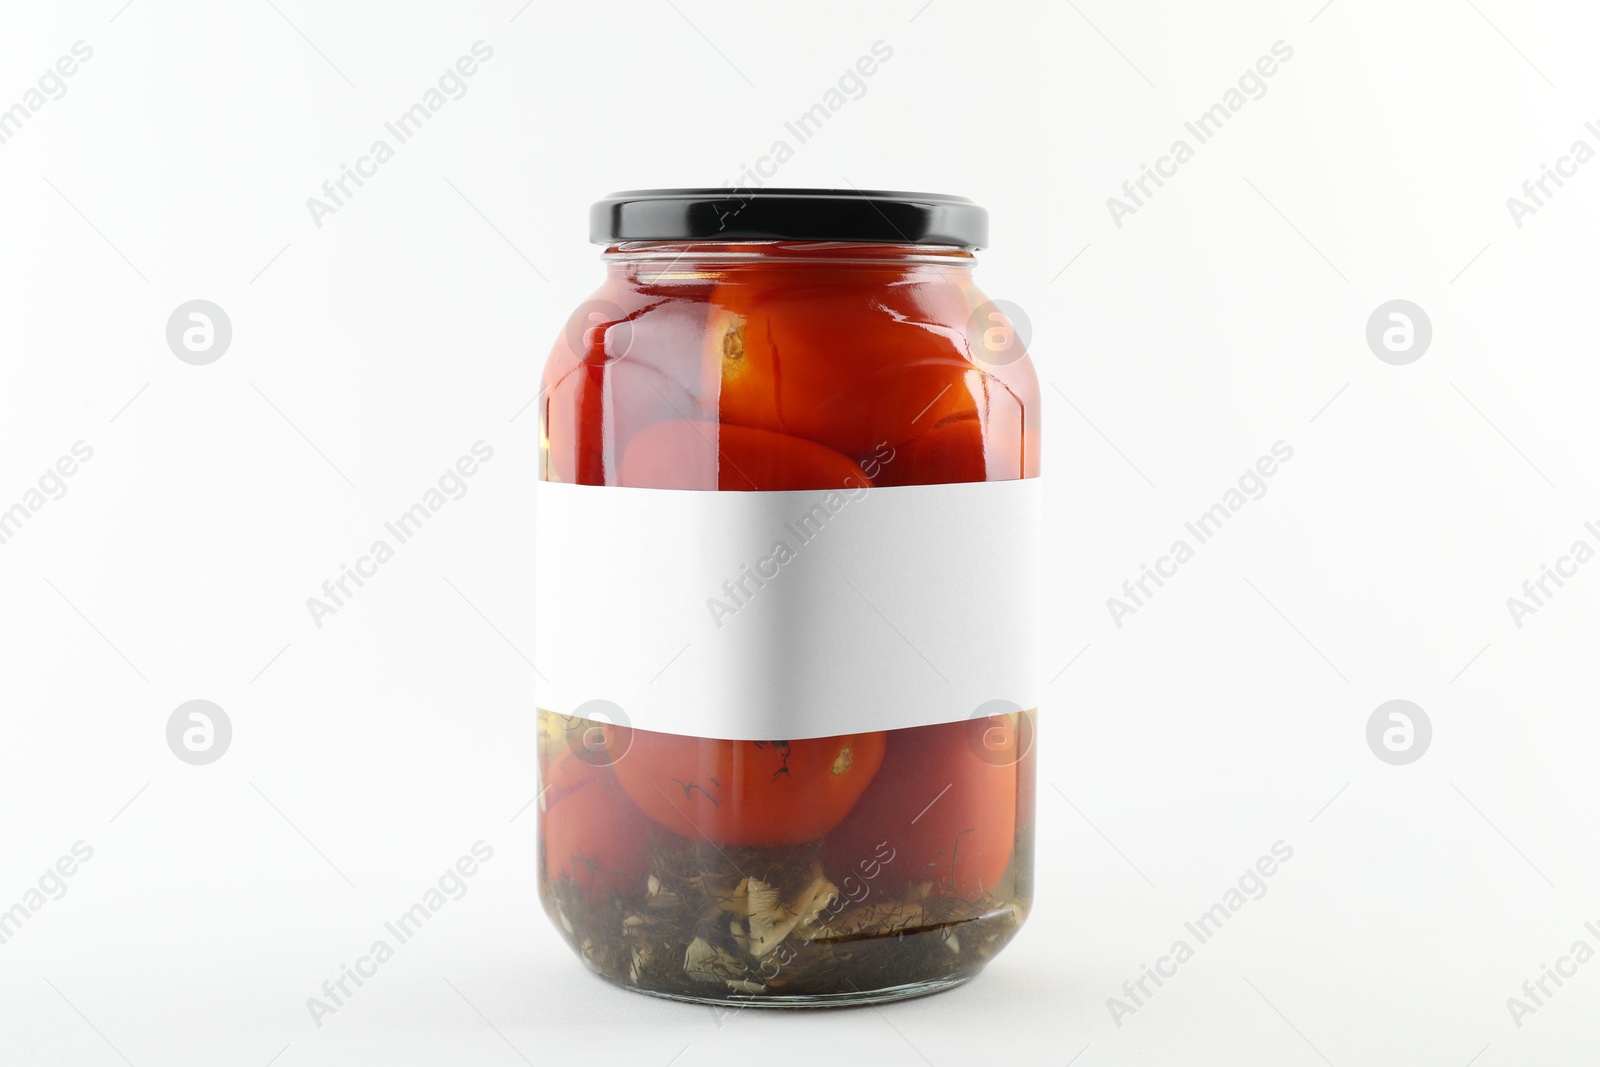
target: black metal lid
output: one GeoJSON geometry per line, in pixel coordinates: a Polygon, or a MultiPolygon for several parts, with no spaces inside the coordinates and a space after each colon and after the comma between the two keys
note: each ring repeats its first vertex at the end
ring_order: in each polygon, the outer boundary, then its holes
{"type": "Polygon", "coordinates": [[[590,240],[600,245],[636,241],[844,241],[984,247],[988,237],[988,212],[964,197],[936,194],[848,189],[767,188],[763,189],[702,188],[619,191],[591,206],[590,240]]]}

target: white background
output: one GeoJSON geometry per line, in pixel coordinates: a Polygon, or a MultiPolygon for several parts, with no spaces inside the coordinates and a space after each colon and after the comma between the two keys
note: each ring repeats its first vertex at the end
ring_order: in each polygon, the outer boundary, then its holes
{"type": "Polygon", "coordinates": [[[1024,4],[898,3],[366,4],[97,0],[74,5],[7,5],[0,28],[0,108],[16,102],[79,39],[95,54],[0,152],[0,505],[10,506],[80,438],[95,455],[0,551],[0,906],[10,906],[78,839],[95,849],[68,887],[0,950],[0,1063],[108,1064],[578,1063],[966,1063],[1004,1051],[1022,1063],[1569,1064],[1597,1045],[1600,962],[1590,964],[1517,1028],[1505,1002],[1600,919],[1593,644],[1600,566],[1583,570],[1518,629],[1505,602],[1600,518],[1592,315],[1600,165],[1590,165],[1518,229],[1505,202],[1600,117],[1593,14],[1582,5],[1476,0],[1024,4]],[[530,539],[537,374],[552,337],[601,275],[586,235],[587,204],[612,189],[731,182],[880,39],[894,56],[781,171],[781,184],[929,189],[969,195],[994,213],[981,284],[1027,309],[1045,396],[1049,693],[1043,712],[1039,899],[1025,934],[968,988],[879,1011],[734,1017],[614,991],[580,969],[535,903],[530,539]],[[305,1001],[481,838],[495,859],[336,1016],[315,1027],[305,1001]],[[319,630],[304,603],[480,439],[495,455],[428,527],[319,630]],[[481,38],[495,53],[454,100],[319,229],[305,203],[481,38]],[[1136,615],[1115,626],[1105,603],[1281,439],[1295,458],[1136,615]],[[1115,226],[1105,203],[1281,39],[1295,56],[1140,212],[1115,226]],[[1279,839],[1295,858],[1137,1014],[1114,1023],[1106,1004],[1279,839]],[[195,697],[226,708],[235,738],[219,763],[192,768],[166,748],[167,716],[195,697]],[[1435,738],[1420,762],[1390,767],[1366,747],[1367,717],[1395,697],[1426,708],[1435,738]],[[200,297],[226,309],[235,337],[214,365],[180,363],[163,336],[172,309],[200,297]],[[1409,367],[1381,363],[1364,342],[1368,315],[1397,297],[1427,310],[1433,345],[1409,367]]]}

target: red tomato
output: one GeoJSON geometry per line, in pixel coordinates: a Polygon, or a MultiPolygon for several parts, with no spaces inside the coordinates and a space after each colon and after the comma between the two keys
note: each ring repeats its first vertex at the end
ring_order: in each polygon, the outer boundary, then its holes
{"type": "Polygon", "coordinates": [[[892,448],[892,458],[875,466],[863,457],[861,462],[878,486],[1021,479],[1038,476],[1037,421],[1010,386],[1034,388],[1029,382],[1006,383],[1005,376],[1017,377],[1019,372],[1006,365],[984,375],[974,371],[969,377],[969,387],[985,412],[955,416],[892,448]]]}
{"type": "Polygon", "coordinates": [[[677,420],[653,424],[634,434],[623,457],[619,484],[631,487],[716,490],[763,491],[865,487],[871,484],[861,468],[846,456],[809,441],[779,433],[733,425],[677,420]]]}
{"type": "Polygon", "coordinates": [[[676,293],[627,287],[614,279],[591,296],[570,319],[554,344],[544,377],[544,394],[537,405],[542,421],[544,479],[590,485],[615,484],[616,468],[628,438],[640,428],[665,419],[714,416],[718,388],[718,367],[702,360],[707,314],[704,290],[681,286],[676,293]]]}
{"type": "Polygon", "coordinates": [[[852,456],[866,456],[882,444],[897,445],[953,416],[977,411],[963,379],[972,368],[962,327],[970,312],[964,290],[942,280],[878,285],[866,299],[851,275],[818,283],[814,267],[808,271],[765,271],[725,283],[713,290],[707,358],[721,366],[720,420],[804,437],[852,456]]]}
{"type": "Polygon", "coordinates": [[[982,423],[975,417],[953,420],[893,448],[892,456],[874,467],[874,484],[881,486],[914,485],[988,480],[989,474],[986,466],[982,423]]]}
{"type": "Polygon", "coordinates": [[[890,732],[883,765],[873,784],[847,819],[826,836],[824,864],[834,881],[868,870],[884,842],[895,851],[878,878],[892,878],[896,885],[932,880],[933,895],[975,900],[997,889],[1009,863],[1017,830],[1019,779],[1018,765],[1006,758],[1005,745],[1017,746],[1018,731],[984,739],[987,723],[962,721],[890,732]],[[987,748],[986,759],[974,746],[987,748]]]}
{"type": "Polygon", "coordinates": [[[640,890],[648,868],[649,842],[644,821],[619,787],[614,775],[594,768],[595,773],[573,789],[559,794],[553,789],[546,792],[540,820],[547,878],[553,885],[569,879],[592,905],[610,893],[632,893],[640,890]]]}
{"type": "Polygon", "coordinates": [[[627,754],[615,764],[616,777],[632,802],[656,823],[683,836],[721,845],[784,846],[817,840],[845,817],[877,774],[885,752],[883,732],[791,741],[723,741],[636,730],[608,726],[619,733],[616,746],[627,754]]]}
{"type": "Polygon", "coordinates": [[[983,447],[987,481],[1039,477],[1039,406],[1038,381],[1030,363],[1013,363],[986,367],[980,381],[972,386],[984,422],[983,447]]]}

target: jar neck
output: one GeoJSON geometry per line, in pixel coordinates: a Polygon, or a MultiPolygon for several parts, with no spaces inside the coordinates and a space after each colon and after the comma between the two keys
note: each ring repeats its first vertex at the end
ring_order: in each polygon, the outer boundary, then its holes
{"type": "Polygon", "coordinates": [[[630,277],[656,278],[776,269],[787,271],[817,266],[831,272],[859,268],[879,273],[939,271],[970,272],[977,262],[970,247],[899,243],[763,241],[728,242],[630,242],[609,246],[601,256],[609,272],[630,277]]]}

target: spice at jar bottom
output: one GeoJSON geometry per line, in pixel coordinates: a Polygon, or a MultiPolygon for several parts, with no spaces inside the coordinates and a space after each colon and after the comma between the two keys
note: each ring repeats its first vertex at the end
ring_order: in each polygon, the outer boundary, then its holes
{"type": "Polygon", "coordinates": [[[986,242],[987,213],[961,197],[820,190],[670,190],[617,194],[594,206],[591,236],[605,246],[606,282],[572,317],[545,366],[536,519],[540,897],[552,920],[590,969],[627,989],[684,1000],[798,1007],[877,1002],[945,989],[971,978],[1015,936],[1031,906],[1035,780],[1039,385],[1013,322],[972,284],[973,251],[986,242]]]}

